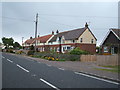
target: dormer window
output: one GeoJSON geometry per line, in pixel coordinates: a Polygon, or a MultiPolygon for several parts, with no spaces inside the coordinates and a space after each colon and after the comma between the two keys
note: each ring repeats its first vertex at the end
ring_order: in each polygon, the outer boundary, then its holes
{"type": "Polygon", "coordinates": [[[93,45],[94,40],[92,38],[91,42],[93,45]]]}
{"type": "Polygon", "coordinates": [[[83,42],[83,38],[81,38],[80,40],[81,44],[83,42]]]}

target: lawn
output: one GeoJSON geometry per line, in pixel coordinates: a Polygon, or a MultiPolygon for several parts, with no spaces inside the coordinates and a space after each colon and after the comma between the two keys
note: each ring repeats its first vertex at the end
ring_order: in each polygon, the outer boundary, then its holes
{"type": "Polygon", "coordinates": [[[118,66],[100,66],[102,67],[106,67],[106,69],[95,68],[98,70],[102,70],[104,71],[115,72],[120,73],[120,65],[118,66]],[[112,69],[107,69],[107,68],[111,68],[112,69]]]}

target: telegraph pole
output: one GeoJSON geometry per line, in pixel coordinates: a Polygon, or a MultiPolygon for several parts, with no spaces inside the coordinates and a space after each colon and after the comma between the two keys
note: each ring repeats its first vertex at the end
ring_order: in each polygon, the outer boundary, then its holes
{"type": "Polygon", "coordinates": [[[36,15],[35,28],[35,48],[34,48],[36,52],[36,42],[37,34],[37,30],[38,18],[38,12],[36,15]]]}
{"type": "Polygon", "coordinates": [[[23,41],[24,37],[22,37],[22,50],[23,48],[23,41]]]}

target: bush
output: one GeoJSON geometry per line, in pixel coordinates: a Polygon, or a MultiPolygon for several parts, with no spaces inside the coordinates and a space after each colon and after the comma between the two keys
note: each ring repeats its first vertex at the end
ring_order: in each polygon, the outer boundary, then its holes
{"type": "Polygon", "coordinates": [[[41,52],[35,52],[34,55],[40,57],[40,58],[54,61],[79,61],[80,59],[80,55],[64,54],[52,53],[47,53],[43,52],[45,53],[41,52]]]}
{"type": "Polygon", "coordinates": [[[36,51],[31,50],[27,52],[27,55],[34,55],[34,52],[36,51]]]}
{"type": "Polygon", "coordinates": [[[89,52],[81,50],[79,47],[76,48],[70,51],[70,54],[78,55],[85,54],[89,54],[89,52]]]}
{"type": "Polygon", "coordinates": [[[6,52],[12,53],[16,53],[11,49],[6,49],[6,52]]]}
{"type": "Polygon", "coordinates": [[[22,51],[17,51],[16,54],[21,54],[25,52],[22,51]]]}

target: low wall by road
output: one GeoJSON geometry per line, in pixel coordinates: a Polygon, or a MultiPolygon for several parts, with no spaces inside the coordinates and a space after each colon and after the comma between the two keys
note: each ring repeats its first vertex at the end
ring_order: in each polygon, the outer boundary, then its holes
{"type": "Polygon", "coordinates": [[[120,61],[118,63],[119,57],[118,55],[81,55],[80,60],[82,62],[93,62],[93,61],[97,63],[95,64],[102,65],[108,65],[106,66],[113,65],[120,65],[120,62],[119,64],[120,61]]]}

